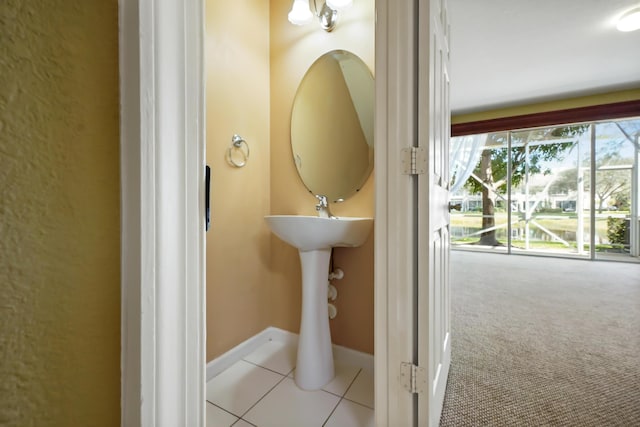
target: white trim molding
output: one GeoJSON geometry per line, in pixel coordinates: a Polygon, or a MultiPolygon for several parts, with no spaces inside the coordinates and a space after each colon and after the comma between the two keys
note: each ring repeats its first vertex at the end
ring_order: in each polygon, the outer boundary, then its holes
{"type": "Polygon", "coordinates": [[[376,172],[375,211],[375,341],[375,414],[376,426],[414,425],[414,396],[405,390],[400,381],[400,363],[414,361],[416,324],[414,304],[415,265],[417,261],[415,257],[415,178],[402,173],[401,149],[413,146],[416,142],[416,81],[415,45],[417,0],[376,0],[376,30],[375,63],[376,87],[375,168],[376,172]]]}
{"type": "Polygon", "coordinates": [[[227,369],[232,365],[245,357],[264,344],[272,340],[287,343],[292,343],[296,345],[298,340],[297,335],[274,327],[268,327],[259,333],[253,336],[214,359],[207,363],[206,374],[207,382],[227,369]]]}
{"type": "MultiPolygon", "coordinates": [[[[297,347],[299,335],[276,327],[268,327],[261,332],[253,336],[211,361],[207,365],[207,382],[238,361],[242,359],[264,344],[270,341],[274,341],[293,345],[297,347]]],[[[332,347],[334,360],[346,364],[360,367],[370,372],[374,371],[374,359],[373,355],[354,350],[349,348],[333,344],[332,347]]]]}
{"type": "Polygon", "coordinates": [[[122,387],[121,426],[204,426],[205,341],[204,234],[204,139],[203,14],[203,0],[119,0],[121,107],[121,185],[122,387]]]}

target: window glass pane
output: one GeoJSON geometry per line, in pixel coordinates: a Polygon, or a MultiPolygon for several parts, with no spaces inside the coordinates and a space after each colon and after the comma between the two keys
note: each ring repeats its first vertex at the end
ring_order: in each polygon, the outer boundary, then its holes
{"type": "Polygon", "coordinates": [[[588,256],[588,249],[584,244],[588,239],[588,215],[584,210],[584,199],[588,200],[588,193],[583,186],[584,166],[589,164],[589,125],[573,125],[512,132],[512,142],[511,159],[512,163],[511,186],[512,214],[512,252],[537,252],[579,255],[588,256]]]}
{"type": "Polygon", "coordinates": [[[481,248],[499,250],[507,250],[507,167],[506,160],[508,152],[508,132],[501,132],[469,137],[453,138],[451,158],[452,162],[452,182],[451,203],[460,205],[460,211],[453,211],[451,215],[451,244],[468,248],[481,248]]]}
{"type": "Polygon", "coordinates": [[[596,225],[596,257],[603,259],[621,259],[638,254],[638,214],[637,210],[638,198],[637,172],[638,164],[638,138],[640,134],[640,119],[600,123],[596,125],[595,198],[594,212],[596,225]]]}

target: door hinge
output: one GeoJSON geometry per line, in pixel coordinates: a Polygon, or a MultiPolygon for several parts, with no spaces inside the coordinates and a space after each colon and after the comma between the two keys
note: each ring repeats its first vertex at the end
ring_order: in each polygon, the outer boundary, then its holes
{"type": "Polygon", "coordinates": [[[400,369],[400,379],[402,384],[410,393],[417,394],[424,393],[427,388],[427,373],[425,368],[412,364],[413,363],[402,362],[400,369]]]}
{"type": "Polygon", "coordinates": [[[412,146],[413,147],[402,148],[401,153],[402,173],[406,175],[414,175],[425,174],[427,170],[427,157],[425,148],[412,146]]]}

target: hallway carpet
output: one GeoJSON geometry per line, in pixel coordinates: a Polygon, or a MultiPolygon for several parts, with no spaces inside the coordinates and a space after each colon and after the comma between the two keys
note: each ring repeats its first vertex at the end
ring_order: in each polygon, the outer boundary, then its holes
{"type": "Polygon", "coordinates": [[[440,426],[640,426],[640,264],[603,262],[451,251],[452,300],[452,361],[440,426]]]}

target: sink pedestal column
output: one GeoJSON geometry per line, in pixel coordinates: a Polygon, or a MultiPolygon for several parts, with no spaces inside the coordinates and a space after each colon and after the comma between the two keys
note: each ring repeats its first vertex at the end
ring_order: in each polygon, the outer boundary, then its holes
{"type": "Polygon", "coordinates": [[[331,249],[322,249],[309,251],[299,251],[302,271],[302,301],[301,320],[295,376],[295,383],[304,390],[316,390],[327,384],[334,376],[334,367],[329,323],[327,294],[328,290],[328,273],[331,249]]]}

